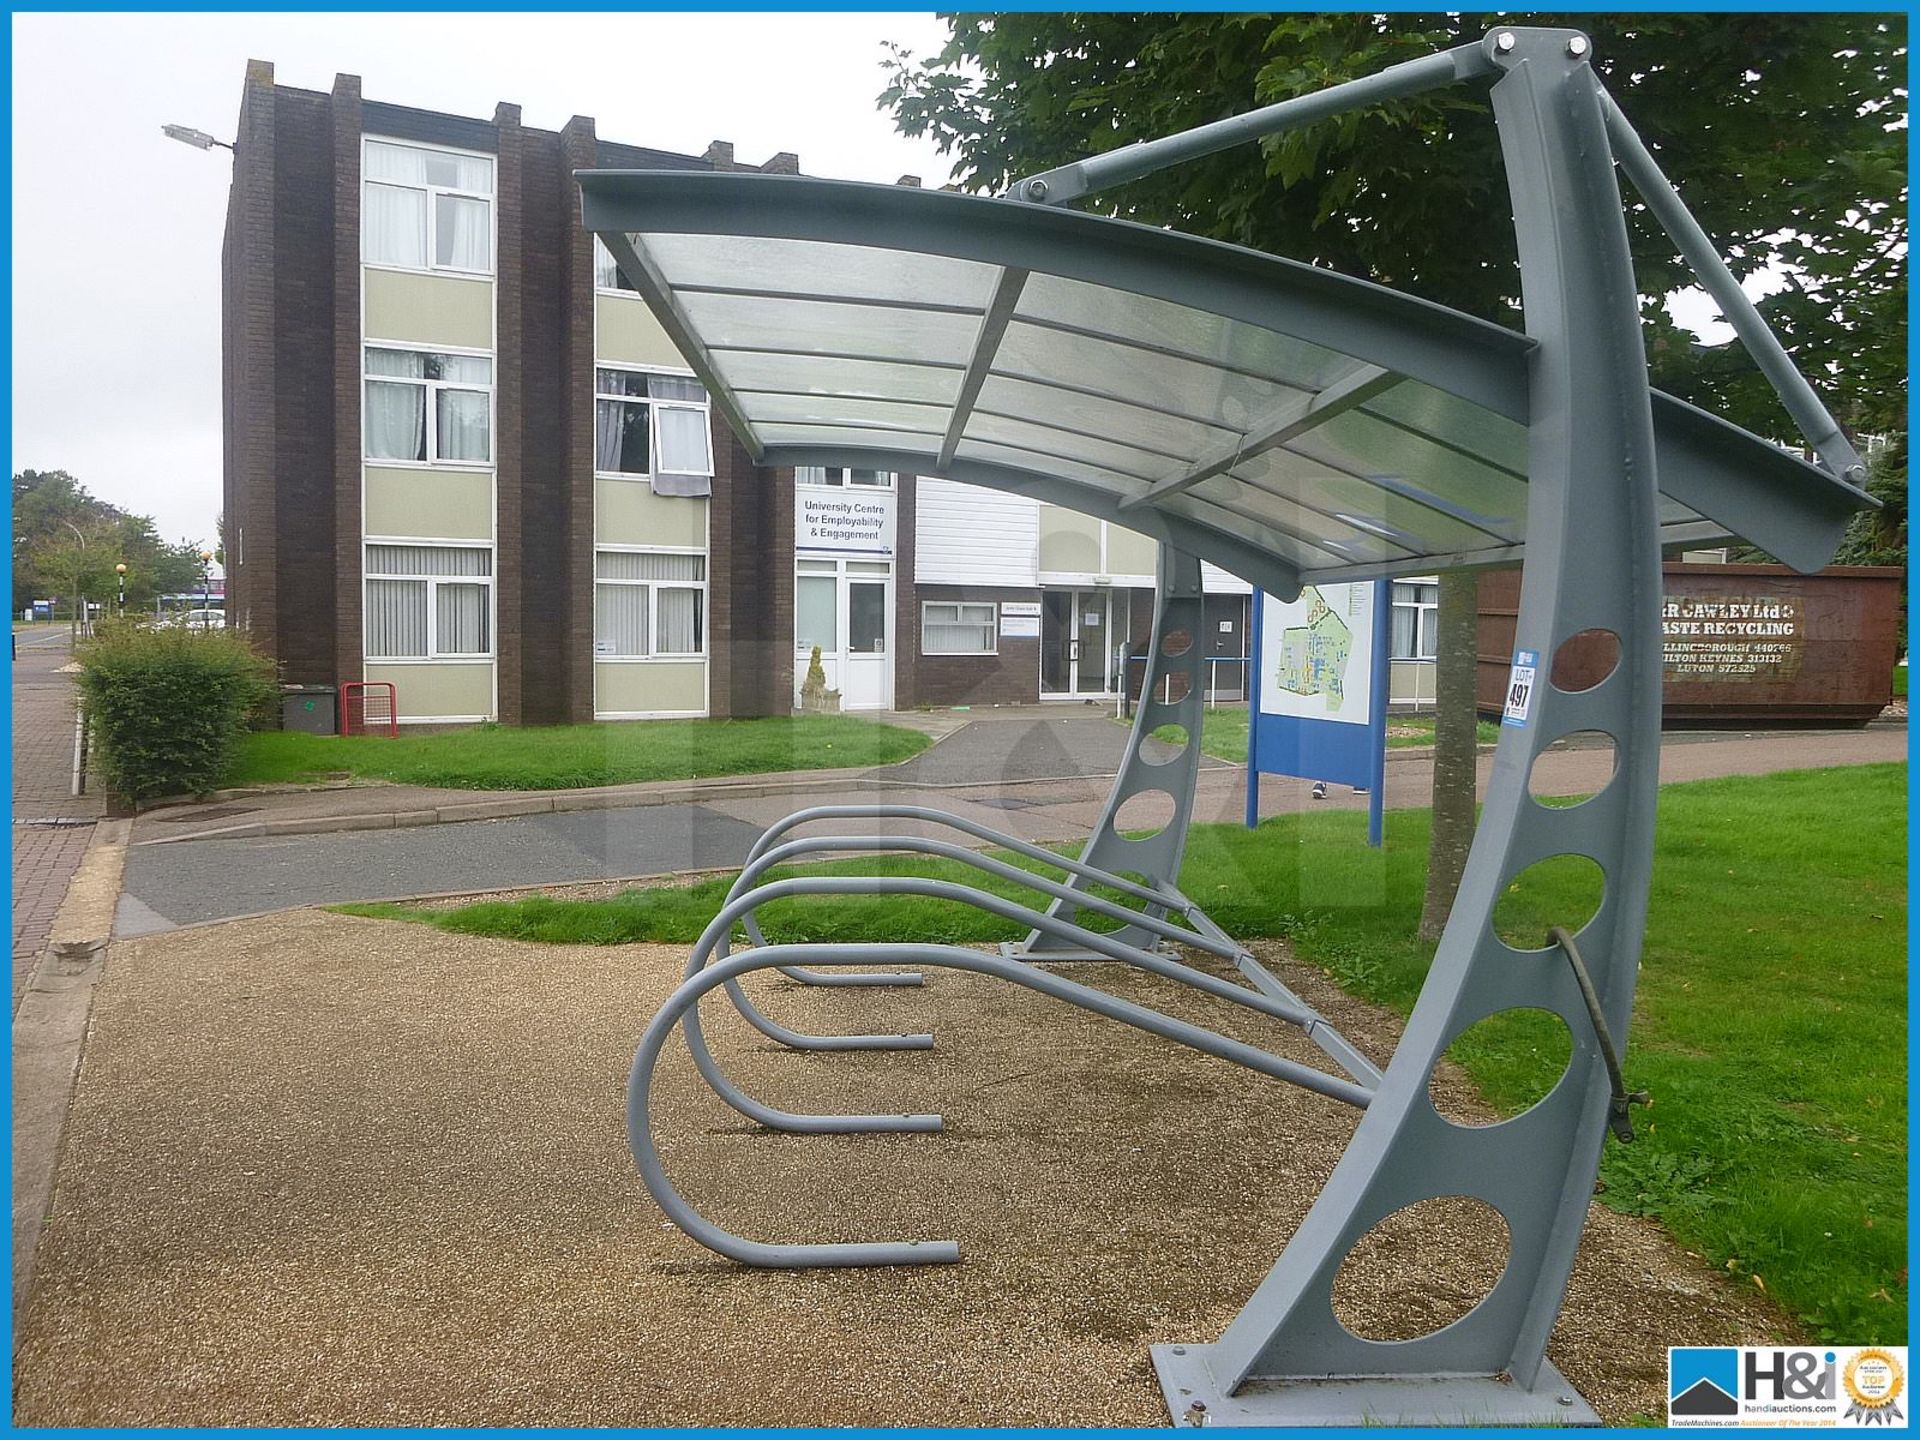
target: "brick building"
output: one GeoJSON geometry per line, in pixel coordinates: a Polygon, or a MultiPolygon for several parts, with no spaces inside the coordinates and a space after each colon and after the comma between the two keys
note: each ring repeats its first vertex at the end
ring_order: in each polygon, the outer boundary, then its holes
{"type": "MultiPolygon", "coordinates": [[[[847,709],[1109,697],[1121,686],[1122,654],[1145,643],[1155,566],[1154,543],[1130,531],[1035,501],[905,474],[755,468],[646,306],[579,222],[576,168],[799,169],[791,153],[748,168],[722,142],[693,157],[608,141],[582,116],[555,132],[526,127],[510,103],[483,121],[370,100],[343,74],[327,93],[276,85],[271,64],[250,62],[245,78],[223,255],[224,501],[229,616],[279,661],[288,683],[394,682],[403,721],[541,723],[678,715],[753,716],[789,710],[815,644],[847,709]]],[[[1208,645],[1222,696],[1242,694],[1247,586],[1209,567],[1208,645]]]]}

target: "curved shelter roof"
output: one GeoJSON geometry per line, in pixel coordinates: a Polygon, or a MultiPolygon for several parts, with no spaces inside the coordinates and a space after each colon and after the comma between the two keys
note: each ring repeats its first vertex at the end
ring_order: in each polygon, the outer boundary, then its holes
{"type": "MultiPolygon", "coordinates": [[[[1528,498],[1529,337],[1401,293],[1259,252],[1084,213],[956,193],[757,174],[590,170],[579,174],[586,227],[601,234],[760,465],[857,465],[945,477],[1033,496],[1110,519],[1204,557],[1265,588],[1515,560],[1522,555],[1528,498]]],[[[1747,432],[1656,391],[1654,399],[1662,543],[1710,544],[1737,535],[1804,570],[1826,564],[1850,514],[1868,502],[1860,491],[1747,432]]]]}

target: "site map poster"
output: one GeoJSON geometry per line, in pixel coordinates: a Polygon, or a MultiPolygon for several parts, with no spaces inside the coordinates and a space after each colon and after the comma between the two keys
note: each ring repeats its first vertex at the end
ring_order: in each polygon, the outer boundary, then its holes
{"type": "Polygon", "coordinates": [[[1261,663],[1259,706],[1261,713],[1363,726],[1371,719],[1377,584],[1366,582],[1306,585],[1292,602],[1263,595],[1261,663]]]}

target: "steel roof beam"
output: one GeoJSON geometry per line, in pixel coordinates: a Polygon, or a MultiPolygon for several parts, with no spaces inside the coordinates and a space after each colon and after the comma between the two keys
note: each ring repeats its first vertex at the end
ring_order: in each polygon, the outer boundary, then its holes
{"type": "Polygon", "coordinates": [[[1017,267],[1006,267],[1001,270],[992,297],[980,325],[967,369],[963,378],[939,455],[939,464],[943,467],[950,463],[971,416],[974,405],[989,373],[1030,271],[1017,267]]]}
{"type": "Polygon", "coordinates": [[[1122,509],[1150,503],[1182,492],[1245,461],[1286,444],[1340,414],[1357,407],[1401,382],[1403,377],[1379,366],[1362,364],[1312,395],[1288,401],[1230,445],[1223,445],[1182,474],[1156,483],[1150,490],[1125,502],[1122,509]]]}

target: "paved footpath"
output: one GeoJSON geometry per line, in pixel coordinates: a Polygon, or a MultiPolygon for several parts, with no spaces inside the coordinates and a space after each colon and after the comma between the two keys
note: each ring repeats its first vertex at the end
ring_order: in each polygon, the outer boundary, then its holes
{"type": "Polygon", "coordinates": [[[103,812],[102,797],[71,795],[75,696],[71,675],[60,670],[72,660],[65,626],[20,632],[12,677],[13,953],[11,1005],[18,1011],[25,984],[48,937],[53,919],[90,841],[93,825],[103,812]]]}
{"type": "MultiPolygon", "coordinates": [[[[752,781],[573,797],[495,797],[383,787],[289,797],[288,804],[316,826],[329,808],[387,822],[376,828],[180,840],[205,825],[252,823],[286,806],[259,799],[198,810],[202,819],[160,810],[140,820],[130,854],[114,933],[123,936],[298,905],[737,867],[762,829],[801,806],[887,802],[946,810],[1042,843],[1084,837],[1098,819],[1125,731],[1104,719],[1015,717],[977,720],[907,764],[837,777],[760,777],[752,781]],[[392,823],[396,804],[428,818],[446,796],[471,806],[495,803],[543,806],[542,812],[442,823],[392,823]]],[[[1878,725],[1865,730],[1669,736],[1662,753],[1663,781],[1905,760],[1906,727],[1878,725]]],[[[1596,747],[1550,751],[1536,766],[1536,788],[1547,794],[1591,794],[1612,774],[1611,751],[1596,747]]],[[[1244,808],[1244,770],[1220,762],[1203,768],[1194,813],[1199,822],[1239,822],[1244,808]]],[[[1386,803],[1395,808],[1425,805],[1431,789],[1430,751],[1394,753],[1388,767],[1386,803]]],[[[1261,782],[1262,815],[1310,808],[1307,782],[1267,775],[1261,782]]],[[[837,821],[812,832],[954,835],[913,821],[837,821]]],[[[1326,808],[1364,808],[1365,799],[1338,787],[1326,808]]],[[[1145,826],[1167,817],[1149,805],[1144,814],[1124,814],[1123,824],[1145,826]]],[[[1483,751],[1479,776],[1484,790],[1493,758],[1483,751]]]]}

